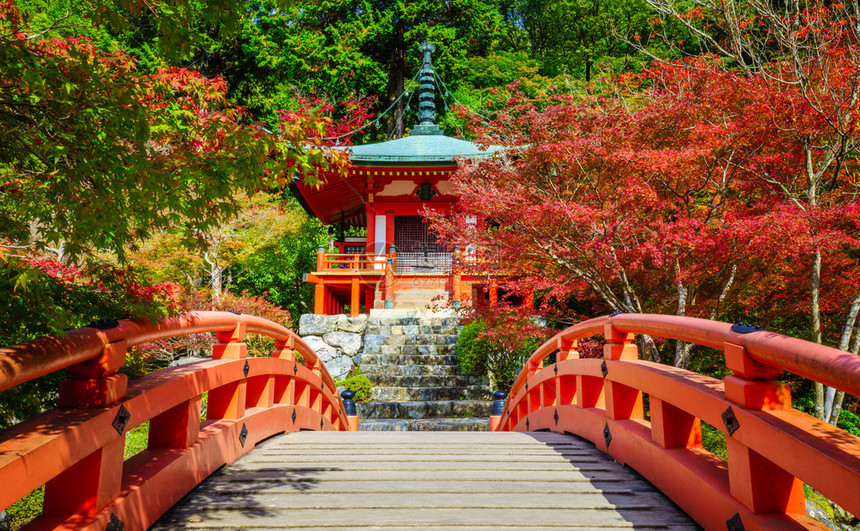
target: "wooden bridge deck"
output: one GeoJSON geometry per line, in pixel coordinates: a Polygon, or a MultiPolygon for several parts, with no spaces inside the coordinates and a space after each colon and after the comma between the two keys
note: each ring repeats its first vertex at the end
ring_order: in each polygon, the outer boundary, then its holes
{"type": "Polygon", "coordinates": [[[152,529],[243,529],[247,528],[304,529],[424,528],[435,529],[515,529],[519,530],[555,528],[597,529],[616,528],[697,530],[698,526],[660,493],[628,468],[622,467],[581,439],[552,433],[400,432],[302,432],[289,433],[270,439],[199,486],[160,519],[152,529]]]}

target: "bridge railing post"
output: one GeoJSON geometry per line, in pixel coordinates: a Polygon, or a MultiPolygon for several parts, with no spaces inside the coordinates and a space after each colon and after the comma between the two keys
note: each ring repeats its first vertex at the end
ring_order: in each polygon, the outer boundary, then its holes
{"type": "MultiPolygon", "coordinates": [[[[755,514],[780,513],[805,514],[805,498],[802,482],[779,466],[740,442],[733,436],[737,431],[746,428],[738,423],[730,406],[722,415],[726,428],[726,442],[730,492],[734,498],[742,503],[755,514]]],[[[724,346],[726,367],[734,373],[724,378],[725,398],[742,408],[756,410],[790,409],[791,405],[790,391],[786,385],[776,380],[783,370],[754,360],[750,357],[743,346],[728,342],[724,346]]]]}
{"type": "MultiPolygon", "coordinates": [[[[126,428],[131,414],[122,405],[117,408],[114,426],[120,436],[76,463],[46,483],[42,515],[59,515],[78,514],[90,516],[98,513],[120,493],[121,487],[126,428]]],[[[61,384],[58,400],[59,407],[84,408],[102,408],[115,404],[126,396],[128,376],[116,372],[124,365],[127,349],[127,341],[121,340],[107,344],[99,357],[68,368],[73,378],[61,384]]],[[[39,466],[51,468],[52,463],[40,462],[39,466]]],[[[63,459],[58,454],[53,459],[63,459]]]]}
{"type": "Polygon", "coordinates": [[[395,266],[393,257],[389,256],[387,259],[387,263],[384,276],[384,309],[394,309],[394,270],[395,266]]]}
{"type": "MultiPolygon", "coordinates": [[[[615,420],[635,418],[640,419],[644,418],[643,398],[640,390],[614,381],[610,379],[604,382],[606,413],[608,418],[615,420]]],[[[604,360],[634,360],[638,360],[638,347],[633,343],[634,335],[629,333],[618,331],[610,322],[604,325],[604,336],[606,340],[604,347],[604,360]]],[[[609,370],[605,362],[601,367],[605,379],[609,377],[609,370]]]]}
{"type": "MultiPolygon", "coordinates": [[[[296,385],[293,377],[286,376],[275,379],[275,384],[273,402],[276,404],[295,404],[295,394],[296,385]]],[[[296,362],[294,343],[292,335],[285,340],[276,340],[274,349],[271,354],[271,357],[296,362]]]]}
{"type": "MultiPolygon", "coordinates": [[[[245,416],[247,383],[244,379],[229,383],[210,390],[208,395],[207,414],[207,419],[238,419],[245,416]]],[[[246,325],[240,321],[233,330],[222,332],[216,332],[216,337],[219,342],[213,346],[213,359],[243,359],[247,357],[247,345],[243,342],[246,335],[246,325]]]]}
{"type": "Polygon", "coordinates": [[[354,401],[355,393],[351,390],[348,389],[341,392],[342,401],[347,418],[348,426],[348,431],[358,431],[359,427],[359,421],[356,404],[354,401]]]}
{"type": "Polygon", "coordinates": [[[491,432],[498,431],[504,411],[505,402],[507,397],[507,393],[498,389],[493,395],[494,400],[492,406],[489,428],[491,432]]]}
{"type": "MultiPolygon", "coordinates": [[[[570,376],[556,376],[556,404],[561,405],[571,405],[576,404],[578,391],[578,378],[570,376]]],[[[559,337],[558,342],[558,350],[556,356],[556,364],[571,360],[580,358],[580,353],[578,350],[578,341],[574,340],[569,340],[559,337]]]]}

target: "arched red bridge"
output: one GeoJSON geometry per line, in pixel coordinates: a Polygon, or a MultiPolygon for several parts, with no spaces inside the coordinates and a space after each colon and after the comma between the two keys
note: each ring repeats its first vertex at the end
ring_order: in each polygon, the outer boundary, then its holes
{"type": "Polygon", "coordinates": [[[154,324],[136,321],[101,323],[68,334],[0,350],[0,390],[67,367],[72,376],[59,390],[59,408],[0,433],[0,505],[5,507],[45,484],[43,513],[28,529],[145,529],[161,518],[158,528],[330,527],[536,528],[567,527],[695,528],[695,524],[636,476],[638,472],[705,529],[805,529],[822,527],[805,515],[803,482],[855,514],[860,512],[860,439],[791,408],[788,389],[775,379],[785,370],[860,395],[860,356],[753,328],[684,317],[623,314],[589,320],[563,331],[536,350],[491,421],[494,431],[517,431],[531,434],[472,433],[400,434],[390,432],[323,434],[358,429],[351,401],[343,401],[315,353],[289,330],[261,318],[217,312],[199,312],[154,324]],[[118,371],[129,347],[158,339],[215,331],[214,359],[152,373],[130,383],[118,371]],[[683,340],[723,351],[731,375],[722,380],[638,359],[635,333],[683,340]],[[702,420],[727,433],[726,463],[701,447],[702,420]],[[125,434],[144,421],[150,421],[148,449],[123,462],[125,434]],[[271,357],[247,358],[244,337],[249,333],[268,335],[276,342],[271,357]],[[579,359],[576,341],[594,335],[605,337],[604,359],[579,359]],[[214,472],[246,454],[239,462],[225,469],[166,516],[161,515],[214,472]],[[199,419],[204,395],[208,401],[205,420],[199,419]],[[557,362],[543,366],[551,354],[557,362]]]}

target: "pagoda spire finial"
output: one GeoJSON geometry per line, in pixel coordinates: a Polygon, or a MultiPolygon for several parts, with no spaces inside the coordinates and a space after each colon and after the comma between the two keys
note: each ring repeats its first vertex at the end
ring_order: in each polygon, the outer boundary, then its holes
{"type": "Polygon", "coordinates": [[[440,134],[442,133],[435,121],[436,117],[435,96],[435,71],[432,65],[432,53],[436,51],[435,47],[429,40],[425,40],[420,46],[420,50],[423,54],[422,65],[419,75],[419,111],[418,113],[419,123],[412,134],[440,134]]]}

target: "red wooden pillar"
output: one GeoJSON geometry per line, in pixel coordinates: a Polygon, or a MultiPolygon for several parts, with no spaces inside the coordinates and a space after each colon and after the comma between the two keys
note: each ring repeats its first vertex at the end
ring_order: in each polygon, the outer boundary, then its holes
{"type": "Polygon", "coordinates": [[[315,285],[314,296],[314,314],[325,314],[325,307],[327,291],[323,282],[320,282],[315,285]]]}
{"type": "MultiPolygon", "coordinates": [[[[734,413],[729,407],[723,415],[724,420],[728,418],[726,439],[730,489],[732,496],[741,502],[755,514],[780,513],[805,514],[805,500],[802,482],[792,475],[734,438],[733,431],[744,430],[744,426],[732,424],[734,413]]],[[[776,380],[782,371],[778,368],[756,361],[749,356],[743,346],[731,343],[724,343],[726,365],[734,374],[724,379],[725,397],[740,408],[753,409],[787,409],[791,407],[790,393],[787,386],[776,380]]]]}
{"type": "MultiPolygon", "coordinates": [[[[123,405],[115,406],[115,419],[113,427],[117,432],[117,437],[47,482],[42,514],[46,516],[75,514],[86,515],[95,515],[119,495],[121,487],[125,437],[132,415],[123,405]]],[[[98,358],[68,368],[73,378],[62,383],[59,392],[58,405],[62,407],[93,408],[109,407],[126,396],[127,376],[116,372],[125,362],[127,342],[122,340],[108,344],[98,358]]]]}
{"type": "Polygon", "coordinates": [[[654,396],[650,396],[649,401],[651,420],[651,436],[653,441],[664,448],[702,448],[701,420],[683,410],[672,405],[654,396]]]}
{"type": "MultiPolygon", "coordinates": [[[[246,400],[246,381],[238,380],[213,389],[208,392],[207,419],[237,419],[245,416],[246,400]]],[[[245,324],[240,322],[231,331],[215,333],[219,342],[213,346],[213,359],[242,359],[247,357],[247,346],[243,343],[246,333],[245,324]]]]}
{"type": "Polygon", "coordinates": [[[384,309],[394,309],[394,260],[393,256],[389,256],[387,259],[384,281],[384,309]]]}
{"type": "MultiPolygon", "coordinates": [[[[631,418],[640,419],[644,418],[643,395],[638,389],[615,382],[609,376],[606,387],[606,415],[612,419],[626,419],[631,418]]],[[[604,329],[604,334],[606,341],[604,348],[604,359],[609,360],[638,360],[638,348],[633,342],[633,334],[620,332],[613,327],[611,323],[606,323],[604,329]]]]}
{"type": "MultiPolygon", "coordinates": [[[[281,376],[275,380],[273,403],[278,404],[295,404],[296,397],[295,392],[296,388],[295,381],[292,376],[281,376]]],[[[295,362],[295,358],[294,341],[292,335],[285,340],[275,340],[275,349],[271,352],[271,357],[295,362]]]]}
{"type": "Polygon", "coordinates": [[[325,270],[325,249],[321,244],[318,248],[317,257],[317,264],[316,271],[320,272],[325,270]]]}
{"type": "MultiPolygon", "coordinates": [[[[556,404],[567,405],[576,403],[577,398],[577,378],[569,376],[556,376],[556,404]]],[[[556,364],[561,363],[568,360],[580,358],[580,354],[577,349],[578,345],[578,341],[570,341],[559,337],[558,342],[558,351],[556,355],[556,364]]]]}
{"type": "Polygon", "coordinates": [[[374,301],[374,291],[371,289],[365,289],[365,313],[370,315],[370,311],[373,307],[374,301]]]}
{"type": "Polygon", "coordinates": [[[350,304],[350,317],[357,317],[360,312],[360,290],[359,279],[355,277],[351,279],[350,304]]]}

